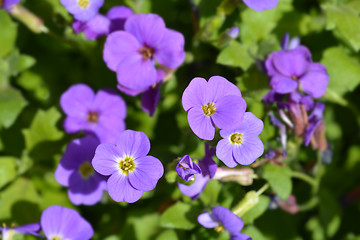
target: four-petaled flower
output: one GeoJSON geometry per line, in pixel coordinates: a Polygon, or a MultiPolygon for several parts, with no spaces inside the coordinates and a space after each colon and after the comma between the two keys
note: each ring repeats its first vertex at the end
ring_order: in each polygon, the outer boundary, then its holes
{"type": "Polygon", "coordinates": [[[120,134],[116,141],[116,145],[108,143],[101,144],[97,147],[95,155],[92,161],[92,164],[95,170],[101,174],[106,176],[110,176],[107,182],[108,192],[112,199],[118,202],[123,201],[131,203],[135,202],[140,199],[144,191],[149,191],[154,189],[159,179],[163,174],[164,171],[162,163],[156,158],[151,156],[147,156],[150,149],[150,142],[145,133],[127,130],[120,134]]]}
{"type": "Polygon", "coordinates": [[[99,90],[96,95],[94,93],[91,88],[84,84],[77,84],[72,86],[65,92],[61,95],[60,103],[63,110],[67,115],[64,124],[65,131],[73,134],[82,130],[93,133],[99,138],[100,142],[115,142],[116,138],[125,128],[124,119],[126,115],[126,106],[124,101],[115,91],[107,89],[99,90]]]}
{"type": "Polygon", "coordinates": [[[60,0],[61,4],[66,8],[69,13],[73,14],[73,15],[76,20],[83,21],[88,21],[92,19],[98,14],[100,7],[104,4],[104,0],[60,0]]]}
{"type": "Polygon", "coordinates": [[[220,76],[214,76],[209,79],[208,83],[205,79],[197,77],[193,79],[185,90],[182,97],[182,102],[184,110],[188,112],[188,120],[191,130],[200,138],[206,140],[213,140],[215,133],[215,125],[221,129],[231,130],[240,126],[246,109],[246,102],[241,96],[240,90],[233,84],[226,79],[220,76]]]}
{"type": "Polygon", "coordinates": [[[69,197],[72,203],[76,205],[82,204],[87,205],[93,205],[100,201],[104,190],[106,190],[106,181],[105,177],[95,172],[91,164],[91,161],[94,156],[96,148],[100,143],[96,137],[89,135],[79,139],[73,140],[68,146],[55,172],[55,178],[63,186],[69,187],[68,192],[69,197]]]}
{"type": "Polygon", "coordinates": [[[196,174],[201,174],[201,170],[199,166],[195,163],[192,160],[189,155],[184,155],[179,161],[176,167],[176,171],[181,178],[186,181],[188,181],[196,174]]]}
{"type": "Polygon", "coordinates": [[[263,122],[259,119],[251,112],[245,112],[243,120],[241,126],[232,130],[221,130],[220,134],[223,139],[219,141],[216,147],[216,156],[229,167],[233,168],[239,164],[244,165],[248,165],[255,161],[259,157],[263,154],[264,150],[264,146],[262,142],[257,136],[262,132],[263,128],[263,122]]]}

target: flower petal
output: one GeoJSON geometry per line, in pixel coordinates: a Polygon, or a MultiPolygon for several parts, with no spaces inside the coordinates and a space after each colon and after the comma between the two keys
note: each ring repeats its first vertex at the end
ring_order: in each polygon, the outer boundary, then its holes
{"type": "Polygon", "coordinates": [[[209,79],[208,84],[209,98],[209,102],[216,102],[223,97],[229,95],[233,95],[240,96],[241,98],[241,93],[238,87],[223,77],[219,76],[213,76],[209,79]]]}
{"type": "Polygon", "coordinates": [[[329,82],[329,77],[327,73],[322,71],[313,71],[309,73],[308,73],[302,77],[299,81],[302,89],[305,92],[315,98],[318,98],[324,95],[326,91],[327,86],[329,82]]]}
{"type": "Polygon", "coordinates": [[[119,146],[115,146],[114,144],[107,143],[103,143],[98,146],[96,150],[94,158],[92,160],[92,165],[97,172],[101,174],[106,176],[110,175],[119,170],[118,162],[123,158],[124,152],[119,146]]]}
{"type": "Polygon", "coordinates": [[[238,165],[237,161],[236,163],[233,157],[233,146],[230,142],[228,138],[226,138],[219,141],[216,147],[216,156],[227,166],[231,168],[232,168],[238,165]]]}
{"type": "Polygon", "coordinates": [[[115,201],[120,202],[124,201],[130,203],[132,203],[138,201],[141,197],[143,193],[143,191],[136,190],[136,189],[132,187],[127,177],[119,172],[116,172],[112,175],[111,175],[107,182],[108,190],[110,197],[115,201]]]}
{"type": "Polygon", "coordinates": [[[164,171],[163,165],[162,164],[157,158],[150,156],[144,156],[146,157],[142,157],[135,160],[136,167],[134,171],[130,172],[128,176],[130,184],[136,189],[142,191],[149,191],[154,189],[159,179],[163,175],[164,171]]]}
{"type": "Polygon", "coordinates": [[[104,190],[106,190],[106,181],[104,180],[95,185],[95,186],[91,184],[93,182],[91,181],[83,181],[84,186],[86,184],[85,188],[90,188],[93,190],[89,192],[82,192],[72,191],[72,190],[71,186],[68,191],[68,195],[71,202],[76,205],[84,204],[85,205],[93,205],[97,203],[101,200],[104,190]]]}
{"type": "Polygon", "coordinates": [[[238,145],[234,144],[233,152],[233,156],[236,161],[237,162],[242,165],[248,165],[252,163],[259,157],[263,154],[264,150],[264,146],[262,142],[259,138],[244,135],[243,141],[242,144],[238,145]]]}
{"type": "Polygon", "coordinates": [[[301,50],[301,48],[295,48],[297,49],[286,51],[282,51],[276,52],[273,56],[273,63],[276,69],[280,72],[286,77],[290,77],[294,76],[299,77],[305,73],[308,69],[310,62],[307,55],[306,55],[304,51],[301,50]]]}
{"type": "Polygon", "coordinates": [[[147,113],[151,116],[153,115],[156,109],[158,103],[160,99],[160,91],[158,86],[155,86],[157,87],[151,88],[143,93],[141,97],[141,106],[143,111],[147,113]]]}
{"type": "Polygon", "coordinates": [[[146,156],[150,150],[150,143],[149,139],[145,133],[131,130],[126,130],[119,135],[116,141],[116,145],[121,149],[123,149],[123,153],[127,156],[130,156],[135,159],[146,156]]]}
{"type": "Polygon", "coordinates": [[[208,84],[206,80],[203,78],[197,77],[193,79],[192,79],[188,86],[184,91],[182,97],[182,104],[185,111],[189,111],[191,108],[196,107],[200,107],[200,109],[202,105],[207,104],[209,103],[208,90],[208,84]]]}
{"type": "Polygon", "coordinates": [[[278,3],[278,0],[243,0],[246,5],[250,8],[252,9],[260,12],[265,10],[275,8],[278,3]]]}
{"type": "Polygon", "coordinates": [[[214,126],[210,117],[205,116],[201,108],[199,107],[195,107],[197,108],[191,108],[188,112],[188,119],[189,125],[192,131],[200,138],[206,140],[211,140],[214,138],[215,132],[215,126],[214,126]]]}
{"type": "Polygon", "coordinates": [[[188,186],[183,184],[178,183],[179,190],[184,194],[184,195],[189,196],[194,200],[198,198],[203,190],[204,190],[207,184],[210,180],[210,178],[209,177],[205,177],[201,174],[197,174],[196,176],[195,174],[195,181],[192,185],[188,186]]]}
{"type": "Polygon", "coordinates": [[[298,84],[298,83],[290,78],[279,75],[276,75],[271,78],[270,85],[272,86],[273,90],[277,92],[278,93],[283,93],[281,94],[289,93],[293,91],[297,88],[298,84]]]}
{"type": "Polygon", "coordinates": [[[117,92],[112,89],[102,89],[97,92],[92,107],[95,111],[101,111],[100,118],[104,115],[108,115],[110,114],[118,116],[119,119],[124,119],[126,115],[126,106],[125,102],[122,98],[117,92]]]}
{"type": "Polygon", "coordinates": [[[223,225],[225,229],[231,233],[235,232],[240,232],[244,225],[243,221],[236,215],[228,209],[224,207],[220,206],[219,206],[212,208],[212,213],[213,217],[219,221],[223,225]]]}
{"type": "Polygon", "coordinates": [[[84,84],[75,84],[63,93],[60,99],[60,104],[63,110],[67,115],[79,117],[85,121],[89,110],[91,106],[92,102],[94,98],[94,93],[92,89],[88,86],[84,84]]]}
{"type": "Polygon", "coordinates": [[[237,130],[244,133],[248,136],[248,135],[256,137],[257,136],[261,133],[264,127],[264,125],[263,121],[256,117],[253,113],[249,112],[246,112],[244,115],[243,121],[241,125],[237,130]]]}
{"type": "Polygon", "coordinates": [[[245,111],[247,106],[245,101],[242,97],[233,95],[229,95],[219,99],[215,104],[216,112],[211,117],[215,125],[221,129],[233,129],[238,127],[241,125],[245,111]]]}
{"type": "Polygon", "coordinates": [[[214,228],[220,224],[212,217],[210,213],[206,212],[201,214],[200,214],[197,219],[200,224],[206,228],[214,228]]]}

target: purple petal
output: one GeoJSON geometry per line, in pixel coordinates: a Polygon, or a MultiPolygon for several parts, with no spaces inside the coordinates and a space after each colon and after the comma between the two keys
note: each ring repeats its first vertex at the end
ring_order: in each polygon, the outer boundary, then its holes
{"type": "Polygon", "coordinates": [[[204,190],[207,184],[210,180],[210,178],[209,177],[205,177],[201,174],[197,174],[196,176],[195,174],[195,181],[192,185],[188,186],[183,184],[178,183],[179,190],[184,194],[184,195],[189,196],[194,200],[198,198],[203,190],[204,190]]]}
{"type": "Polygon", "coordinates": [[[104,180],[100,182],[96,185],[97,186],[91,185],[92,181],[83,181],[83,185],[88,185],[86,186],[81,186],[85,188],[90,188],[91,190],[90,192],[85,190],[85,192],[81,192],[73,191],[72,190],[71,186],[68,191],[69,198],[72,203],[76,205],[84,204],[85,205],[93,205],[100,201],[102,197],[104,189],[105,191],[106,189],[106,181],[104,180]]]}
{"type": "Polygon", "coordinates": [[[94,232],[91,226],[86,220],[82,218],[78,212],[72,209],[67,208],[59,206],[51,206],[43,211],[41,218],[41,226],[43,231],[48,239],[50,239],[55,236],[60,236],[65,239],[90,239],[94,233],[94,232]]]}
{"type": "Polygon", "coordinates": [[[290,37],[289,33],[285,33],[281,41],[281,45],[280,43],[282,49],[284,50],[288,50],[287,49],[289,43],[290,37]]]}
{"type": "Polygon", "coordinates": [[[0,6],[0,8],[7,9],[5,10],[10,10],[10,7],[13,7],[11,6],[17,4],[21,1],[19,0],[4,0],[2,4],[2,6],[0,6]]]}
{"type": "Polygon", "coordinates": [[[246,5],[250,8],[257,11],[263,11],[269,9],[275,8],[278,3],[278,0],[243,0],[246,5]]]}
{"type": "Polygon", "coordinates": [[[134,171],[130,172],[128,176],[130,184],[136,189],[142,191],[149,191],[155,188],[157,182],[162,176],[164,172],[164,170],[163,166],[160,161],[156,158],[151,156],[144,156],[146,157],[142,157],[135,160],[136,167],[134,171]]]}
{"type": "Polygon", "coordinates": [[[274,56],[278,53],[276,52],[272,53],[267,57],[267,58],[265,62],[266,71],[267,75],[271,77],[272,76],[279,74],[280,74],[276,68],[275,67],[273,61],[274,56]]]}
{"type": "Polygon", "coordinates": [[[111,198],[115,201],[120,202],[124,201],[125,202],[132,203],[138,201],[141,197],[144,191],[140,191],[132,187],[126,175],[124,175],[119,172],[115,172],[108,180],[108,191],[111,198]]]}
{"type": "Polygon", "coordinates": [[[119,167],[118,162],[123,158],[124,152],[119,146],[116,146],[112,144],[108,143],[103,143],[98,146],[96,150],[94,158],[92,160],[92,165],[97,172],[103,175],[107,176],[112,174],[117,171],[119,171],[119,167]]]}
{"type": "Polygon", "coordinates": [[[214,76],[209,79],[208,83],[209,99],[207,103],[210,102],[216,102],[222,98],[222,97],[230,95],[240,96],[241,98],[241,93],[238,87],[223,77],[219,76],[214,76]]]}
{"type": "Polygon", "coordinates": [[[214,228],[220,224],[212,217],[210,213],[206,212],[201,214],[200,214],[197,219],[200,224],[206,228],[214,228]]]}
{"type": "Polygon", "coordinates": [[[225,229],[231,233],[235,233],[240,232],[244,225],[243,221],[236,215],[228,209],[224,207],[220,206],[219,206],[212,208],[212,213],[213,217],[219,221],[224,227],[225,229]]]}
{"type": "Polygon", "coordinates": [[[140,56],[137,52],[141,47],[137,39],[131,34],[127,32],[122,31],[118,31],[108,35],[104,46],[103,57],[105,62],[109,69],[113,71],[117,71],[117,68],[120,62],[132,55],[136,54],[140,56]]]}
{"type": "Polygon", "coordinates": [[[148,90],[142,94],[141,99],[141,106],[143,111],[147,113],[152,117],[156,109],[158,102],[160,98],[160,91],[157,85],[156,87],[152,87],[148,90]]]}
{"type": "Polygon", "coordinates": [[[155,14],[137,14],[128,18],[125,24],[125,30],[135,36],[138,41],[143,45],[149,46],[154,48],[160,44],[166,31],[165,24],[162,18],[155,14]]]}
{"type": "Polygon", "coordinates": [[[77,117],[82,119],[85,121],[89,110],[93,101],[95,95],[91,88],[84,84],[76,84],[71,86],[68,90],[63,93],[60,99],[60,104],[63,110],[67,115],[77,117]]]}
{"type": "Polygon", "coordinates": [[[199,107],[195,107],[197,108],[191,108],[188,112],[188,119],[189,125],[192,131],[200,138],[206,140],[211,140],[214,138],[215,132],[215,127],[212,122],[211,118],[204,115],[203,110],[199,107]]]}
{"type": "Polygon", "coordinates": [[[150,87],[157,82],[157,73],[154,61],[150,60],[143,60],[141,55],[138,53],[134,53],[118,63],[117,71],[116,69],[118,83],[123,86],[129,89],[138,90],[142,90],[150,87]]]}
{"type": "Polygon", "coordinates": [[[245,112],[241,127],[239,129],[247,135],[254,136],[258,136],[262,131],[264,127],[263,121],[256,117],[253,113],[249,112],[245,112]]]}
{"type": "Polygon", "coordinates": [[[191,108],[196,107],[201,108],[202,105],[207,104],[209,103],[208,90],[208,82],[203,78],[197,77],[193,79],[192,80],[188,86],[184,91],[182,97],[182,104],[185,111],[189,111],[191,108]]]}
{"type": "Polygon", "coordinates": [[[161,41],[155,51],[155,60],[159,63],[173,69],[179,67],[179,66],[185,59],[184,42],[184,38],[182,34],[176,31],[170,29],[166,29],[165,33],[161,41]]]}
{"type": "Polygon", "coordinates": [[[94,17],[94,18],[87,22],[74,21],[73,26],[74,32],[77,34],[81,32],[84,32],[85,36],[90,40],[94,40],[101,37],[101,36],[106,35],[109,33],[110,23],[109,19],[108,19],[104,16],[100,14],[99,14],[94,17]]]}
{"type": "Polygon", "coordinates": [[[233,95],[229,95],[219,99],[215,104],[216,112],[211,117],[215,125],[221,129],[233,129],[238,127],[241,125],[246,108],[246,102],[242,97],[233,95]]]}
{"type": "Polygon", "coordinates": [[[232,152],[233,152],[233,146],[229,140],[230,139],[226,138],[219,141],[216,147],[216,156],[227,166],[231,168],[232,168],[238,165],[238,163],[234,160],[232,152]]]}
{"type": "Polygon", "coordinates": [[[230,240],[252,240],[252,238],[245,234],[241,233],[231,233],[230,238],[230,240]]]}
{"type": "Polygon", "coordinates": [[[298,84],[297,82],[290,78],[279,75],[276,75],[271,78],[270,84],[272,87],[275,92],[283,94],[289,93],[293,91],[297,88],[298,84]]]}
{"type": "Polygon", "coordinates": [[[308,73],[302,77],[299,81],[302,89],[305,92],[315,98],[318,98],[324,95],[326,91],[327,86],[329,82],[329,77],[327,73],[322,71],[313,71],[309,73],[308,73]]]}
{"type": "Polygon", "coordinates": [[[147,91],[148,88],[138,90],[130,89],[118,83],[117,86],[118,89],[122,92],[130,96],[135,96],[143,92],[147,91]]]}
{"type": "Polygon", "coordinates": [[[307,57],[302,50],[297,48],[297,49],[286,51],[280,51],[274,54],[273,59],[273,63],[276,69],[284,75],[284,76],[289,77],[299,77],[305,73],[309,67],[310,62],[307,58],[307,57]]]}
{"type": "MultiPolygon", "coordinates": [[[[32,224],[28,224],[12,228],[14,231],[24,234],[28,234],[40,237],[42,236],[36,232],[39,232],[41,229],[40,223],[30,223],[32,224]]],[[[3,238],[4,240],[8,238],[4,237],[6,236],[6,230],[4,229],[2,229],[3,238]]],[[[11,229],[11,228],[9,229],[10,231],[11,229]]]]}
{"type": "Polygon", "coordinates": [[[248,165],[252,163],[259,157],[263,154],[264,150],[264,146],[262,142],[259,138],[250,136],[249,137],[244,134],[244,136],[242,144],[238,145],[234,144],[233,147],[233,156],[238,163],[242,165],[248,165]]]}
{"type": "Polygon", "coordinates": [[[107,17],[111,20],[110,28],[110,32],[118,31],[120,30],[124,30],[124,25],[126,21],[127,18],[135,14],[133,12],[130,8],[123,6],[114,6],[116,7],[112,7],[107,13],[107,17]]]}
{"type": "Polygon", "coordinates": [[[126,130],[119,135],[116,142],[117,147],[124,150],[123,151],[126,156],[130,156],[136,160],[138,158],[146,156],[150,150],[150,143],[149,139],[145,133],[131,130],[126,130]]]}
{"type": "Polygon", "coordinates": [[[60,164],[59,164],[55,172],[55,178],[57,182],[63,186],[68,187],[69,185],[69,180],[70,176],[73,172],[75,170],[71,169],[71,170],[65,168],[60,164]]]}
{"type": "Polygon", "coordinates": [[[96,0],[90,1],[87,7],[85,8],[81,7],[78,3],[78,1],[68,0],[61,0],[62,5],[64,5],[68,12],[69,12],[75,16],[73,17],[80,21],[88,21],[92,19],[98,14],[99,8],[103,5],[104,1],[105,0],[96,0]]]}
{"type": "Polygon", "coordinates": [[[123,120],[118,116],[116,116],[120,114],[114,111],[109,111],[106,113],[102,114],[102,115],[99,120],[99,122],[93,130],[93,131],[99,138],[101,143],[115,143],[117,138],[119,134],[125,130],[125,124],[124,120],[123,120]]]}

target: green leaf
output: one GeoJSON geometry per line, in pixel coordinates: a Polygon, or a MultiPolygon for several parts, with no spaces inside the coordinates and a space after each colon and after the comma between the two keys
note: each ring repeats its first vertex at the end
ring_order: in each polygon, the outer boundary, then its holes
{"type": "Polygon", "coordinates": [[[351,57],[347,54],[343,48],[339,47],[333,47],[325,50],[323,57],[321,61],[327,68],[328,73],[330,77],[329,82],[328,89],[324,97],[329,101],[338,102],[337,99],[342,97],[345,94],[354,90],[360,83],[360,64],[355,58],[351,57]]]}
{"type": "Polygon", "coordinates": [[[176,232],[173,230],[167,230],[163,232],[155,239],[158,240],[178,240],[178,238],[176,232]]]}
{"type": "Polygon", "coordinates": [[[16,163],[17,159],[13,157],[0,157],[0,188],[1,188],[9,182],[13,180],[16,176],[17,172],[16,163]]]}
{"type": "Polygon", "coordinates": [[[321,240],[325,240],[325,234],[323,229],[320,223],[318,218],[316,217],[312,217],[311,219],[307,221],[306,225],[306,229],[311,232],[312,237],[310,238],[312,239],[321,240]]]}
{"type": "Polygon", "coordinates": [[[269,240],[269,238],[264,236],[260,230],[253,225],[248,225],[250,226],[246,226],[241,232],[248,235],[249,236],[253,238],[251,239],[262,240],[269,240]]]}
{"type": "Polygon", "coordinates": [[[265,196],[259,196],[259,202],[253,207],[248,211],[241,217],[244,222],[245,226],[247,224],[252,224],[254,221],[256,219],[262,215],[267,209],[270,202],[270,201],[269,197],[265,196]]]}
{"type": "Polygon", "coordinates": [[[21,55],[18,49],[15,49],[7,58],[9,66],[8,75],[9,76],[15,76],[19,74],[21,72],[33,66],[36,62],[36,60],[32,57],[28,55],[21,55]]]}
{"type": "Polygon", "coordinates": [[[34,96],[37,99],[41,101],[45,101],[49,98],[50,94],[49,90],[45,83],[40,75],[29,71],[24,71],[16,80],[17,84],[26,90],[31,92],[34,96]]]}
{"type": "Polygon", "coordinates": [[[49,141],[55,141],[61,139],[63,135],[63,132],[58,130],[56,126],[57,121],[60,119],[61,115],[55,107],[53,107],[46,111],[38,110],[33,120],[29,129],[22,130],[25,138],[25,143],[26,147],[29,151],[33,149],[36,145],[42,142],[49,141]]]}
{"type": "Polygon", "coordinates": [[[216,62],[220,64],[236,67],[240,67],[244,70],[246,70],[250,67],[253,62],[253,60],[247,51],[246,47],[240,43],[236,41],[231,41],[229,45],[221,51],[217,58],[216,62]]]}
{"type": "Polygon", "coordinates": [[[0,89],[0,125],[1,125],[7,128],[11,126],[14,122],[22,110],[27,104],[27,102],[23,97],[19,91],[9,86],[3,89],[0,89]]]}
{"type": "Polygon", "coordinates": [[[219,181],[213,180],[209,182],[204,190],[200,196],[201,201],[206,205],[211,207],[215,205],[217,202],[218,197],[222,187],[222,185],[219,181]]]}
{"type": "Polygon", "coordinates": [[[290,169],[287,167],[282,167],[278,165],[272,164],[268,164],[264,167],[264,171],[263,176],[269,183],[274,192],[278,195],[280,199],[285,200],[287,200],[290,195],[292,191],[292,184],[291,177],[292,173],[290,169]]]}
{"type": "Polygon", "coordinates": [[[0,58],[5,56],[11,52],[14,46],[17,35],[17,24],[14,23],[7,12],[3,10],[0,10],[0,24],[1,28],[0,35],[0,58]]]}
{"type": "Polygon", "coordinates": [[[166,210],[163,214],[160,219],[160,224],[162,227],[189,230],[193,229],[195,226],[197,217],[200,212],[195,209],[189,204],[182,202],[177,202],[166,210]]]}
{"type": "Polygon", "coordinates": [[[333,4],[327,3],[321,6],[325,11],[327,18],[326,29],[331,30],[336,30],[336,34],[337,32],[343,40],[344,39],[355,51],[359,51],[360,47],[360,30],[359,32],[360,26],[360,5],[358,0],[346,3],[333,4]]]}
{"type": "Polygon", "coordinates": [[[320,222],[325,230],[326,234],[328,238],[332,238],[335,235],[339,228],[341,223],[341,215],[340,217],[341,211],[340,206],[337,199],[331,193],[331,192],[325,189],[322,189],[319,194],[320,199],[319,208],[320,217],[320,222]]]}

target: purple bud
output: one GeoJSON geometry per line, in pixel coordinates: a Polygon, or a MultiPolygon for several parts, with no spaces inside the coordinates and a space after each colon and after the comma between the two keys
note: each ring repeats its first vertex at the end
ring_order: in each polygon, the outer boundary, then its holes
{"type": "Polygon", "coordinates": [[[227,35],[232,38],[234,39],[237,38],[237,37],[239,33],[239,28],[237,27],[233,27],[227,31],[227,35]]]}
{"type": "Polygon", "coordinates": [[[186,155],[182,157],[176,167],[176,171],[180,177],[186,181],[188,181],[192,178],[193,178],[195,174],[201,174],[201,170],[199,166],[195,163],[193,162],[189,156],[190,155],[186,155]]]}

